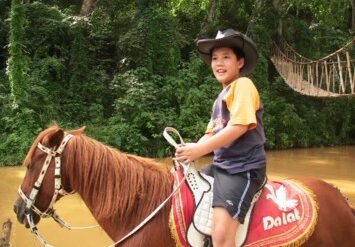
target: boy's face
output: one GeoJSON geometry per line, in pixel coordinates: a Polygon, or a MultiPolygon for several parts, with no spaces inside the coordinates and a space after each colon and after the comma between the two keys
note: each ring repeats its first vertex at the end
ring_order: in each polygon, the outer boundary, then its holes
{"type": "Polygon", "coordinates": [[[244,58],[238,59],[236,55],[232,49],[228,47],[222,47],[213,49],[211,56],[211,65],[214,75],[218,81],[222,83],[223,87],[225,87],[239,77],[240,70],[244,64],[244,58]]]}

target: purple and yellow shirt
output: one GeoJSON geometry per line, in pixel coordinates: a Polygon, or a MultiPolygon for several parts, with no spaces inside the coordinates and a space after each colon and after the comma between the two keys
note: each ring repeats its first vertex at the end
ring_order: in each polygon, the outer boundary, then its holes
{"type": "Polygon", "coordinates": [[[214,150],[214,165],[226,170],[228,173],[232,174],[254,169],[263,168],[266,164],[266,154],[264,149],[265,137],[263,126],[262,117],[264,109],[258,92],[252,81],[246,77],[241,77],[236,80],[223,89],[214,103],[211,119],[207,127],[206,133],[216,134],[228,125],[248,125],[248,131],[230,144],[218,149],[214,150]]]}

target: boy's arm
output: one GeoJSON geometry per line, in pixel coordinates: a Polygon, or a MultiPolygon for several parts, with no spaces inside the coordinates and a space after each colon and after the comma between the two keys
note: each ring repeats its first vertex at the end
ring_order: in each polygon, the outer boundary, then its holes
{"type": "Polygon", "coordinates": [[[245,133],[248,129],[248,125],[227,125],[227,126],[216,134],[212,136],[207,140],[203,142],[199,143],[201,149],[204,154],[203,155],[207,154],[215,150],[231,143],[235,140],[237,139],[245,133]]]}
{"type": "Polygon", "coordinates": [[[213,134],[212,133],[208,133],[206,134],[199,139],[198,143],[204,142],[205,141],[209,139],[209,138],[213,136],[213,134]]]}
{"type": "Polygon", "coordinates": [[[223,130],[212,136],[202,137],[198,143],[193,143],[177,148],[175,155],[177,159],[186,163],[190,163],[190,162],[194,161],[202,156],[207,154],[232,142],[237,139],[245,133],[248,129],[248,125],[227,125],[223,130]]]}

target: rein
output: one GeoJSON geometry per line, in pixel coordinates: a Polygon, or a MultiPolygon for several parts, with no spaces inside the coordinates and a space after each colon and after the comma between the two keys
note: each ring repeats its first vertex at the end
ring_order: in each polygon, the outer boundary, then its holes
{"type": "Polygon", "coordinates": [[[74,193],[75,191],[67,192],[62,185],[61,176],[61,155],[66,145],[73,136],[74,135],[68,134],[63,140],[60,146],[56,149],[51,149],[46,147],[40,143],[38,143],[37,147],[44,152],[48,154],[47,155],[39,176],[33,187],[29,197],[28,198],[19,186],[18,192],[20,196],[24,201],[26,205],[25,214],[28,222],[30,226],[31,231],[43,245],[47,247],[51,247],[53,245],[48,244],[46,240],[39,234],[38,229],[34,224],[32,216],[30,213],[31,209],[42,218],[47,218],[51,217],[62,227],[72,230],[91,229],[98,226],[74,227],[69,224],[60,217],[54,210],[53,206],[57,199],[58,195],[62,196],[74,193]],[[35,206],[35,201],[42,184],[44,178],[46,174],[50,164],[53,157],[55,161],[54,192],[52,198],[46,210],[42,211],[35,206]]]}

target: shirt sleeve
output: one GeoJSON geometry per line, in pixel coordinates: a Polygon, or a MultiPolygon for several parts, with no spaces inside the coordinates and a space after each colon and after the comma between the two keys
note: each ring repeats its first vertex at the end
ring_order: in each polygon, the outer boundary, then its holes
{"type": "Polygon", "coordinates": [[[256,112],[260,106],[260,99],[259,94],[257,90],[252,81],[248,78],[242,77],[233,82],[229,91],[225,98],[225,100],[227,107],[230,112],[230,119],[227,125],[238,125],[236,124],[244,125],[248,125],[248,129],[254,129],[257,125],[256,112]]]}
{"type": "MultiPolygon", "coordinates": [[[[214,124],[213,123],[213,118],[211,115],[211,118],[208,124],[206,129],[205,134],[209,134],[213,133],[214,124]]],[[[212,110],[213,108],[214,110],[214,107],[216,103],[216,100],[213,104],[212,110]]]]}
{"type": "Polygon", "coordinates": [[[206,129],[205,134],[209,134],[213,133],[213,120],[211,119],[208,124],[206,129]]]}

